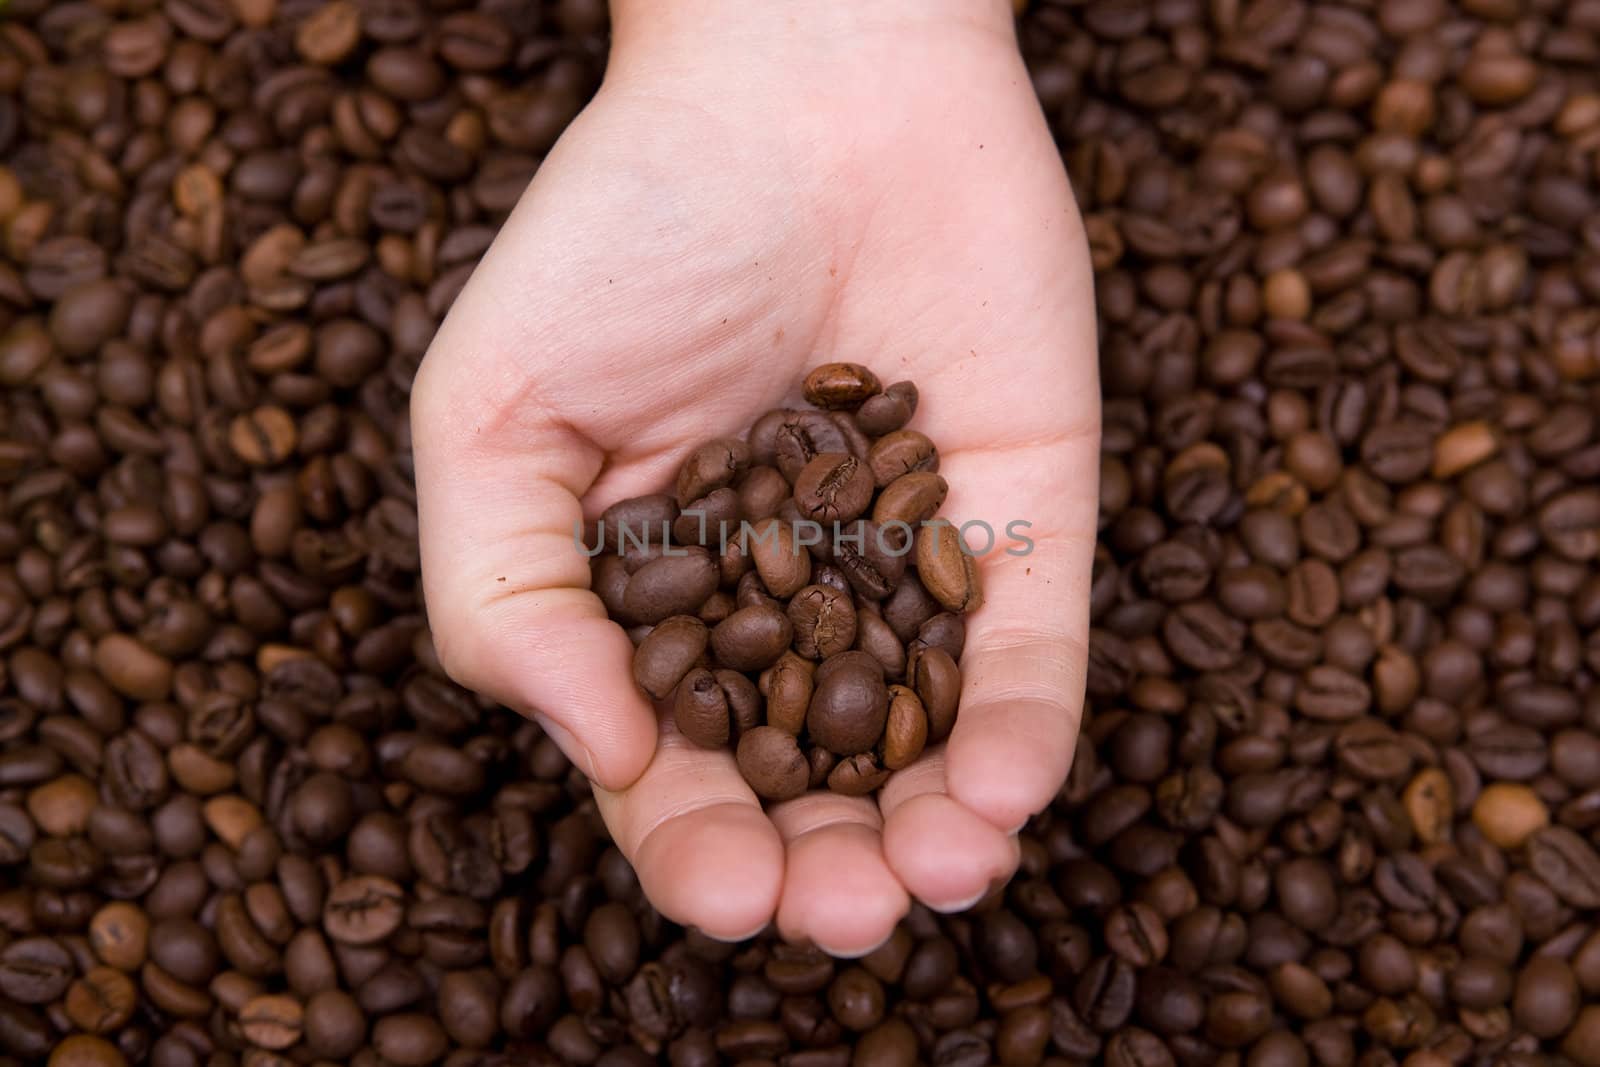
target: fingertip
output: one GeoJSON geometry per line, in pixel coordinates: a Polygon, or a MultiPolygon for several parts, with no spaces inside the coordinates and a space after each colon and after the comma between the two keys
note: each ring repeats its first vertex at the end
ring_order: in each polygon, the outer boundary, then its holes
{"type": "Polygon", "coordinates": [[[889,866],[911,893],[934,910],[948,912],[962,909],[981,899],[993,884],[1010,876],[1019,861],[1019,849],[1013,838],[947,795],[931,792],[905,800],[890,813],[884,827],[883,848],[889,866]]]}
{"type": "Polygon", "coordinates": [[[852,959],[866,954],[885,941],[910,908],[910,896],[885,862],[877,829],[862,825],[830,825],[791,840],[788,852],[788,871],[777,916],[779,930],[788,940],[809,941],[832,956],[852,959]]]}
{"type": "Polygon", "coordinates": [[[739,940],[764,927],[776,911],[784,877],[784,852],[777,831],[759,807],[725,802],[670,819],[649,834],[634,859],[641,886],[658,911],[676,923],[697,927],[709,937],[726,941],[739,940]]]}
{"type": "Polygon", "coordinates": [[[946,750],[946,784],[950,796],[1006,834],[1018,831],[1031,816],[1044,809],[1058,792],[1070,768],[1072,737],[1041,737],[1025,727],[1040,722],[1049,702],[1018,700],[1015,706],[985,709],[965,722],[959,720],[946,750]]]}
{"type": "Polygon", "coordinates": [[[614,730],[603,741],[604,746],[599,752],[590,744],[547,715],[540,713],[533,717],[547,735],[591,782],[603,789],[614,792],[622,791],[638,781],[650,764],[657,743],[657,724],[649,715],[623,714],[614,730]]]}

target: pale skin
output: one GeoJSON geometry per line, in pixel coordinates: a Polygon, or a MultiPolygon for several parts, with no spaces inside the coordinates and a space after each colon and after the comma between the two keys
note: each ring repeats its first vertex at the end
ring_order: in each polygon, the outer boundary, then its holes
{"type": "Polygon", "coordinates": [[[612,57],[603,89],[557,144],[440,330],[413,388],[412,413],[426,599],[435,646],[453,678],[539,720],[594,783],[600,812],[654,905],[667,917],[727,940],[750,936],[774,921],[780,935],[849,956],[881,944],[915,898],[942,912],[968,907],[1010,876],[1019,860],[1015,831],[1055,796],[1069,768],[1081,709],[1097,494],[1099,415],[1092,282],[1078,211],[1018,53],[1005,0],[617,0],[612,57]],[[663,490],[692,446],[714,434],[739,434],[764,410],[794,402],[805,370],[834,359],[866,363],[886,381],[915,380],[923,398],[913,425],[937,439],[950,492],[943,515],[991,523],[1030,522],[1031,554],[980,558],[986,605],[969,620],[960,717],[952,736],[867,799],[814,793],[765,810],[738,774],[732,754],[691,747],[631,684],[631,644],[589,589],[589,565],[574,545],[574,522],[626,497],[663,490]]]}

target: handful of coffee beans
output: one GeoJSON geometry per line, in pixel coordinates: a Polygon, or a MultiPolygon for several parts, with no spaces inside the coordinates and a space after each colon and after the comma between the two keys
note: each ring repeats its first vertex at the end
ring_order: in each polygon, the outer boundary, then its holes
{"type": "Polygon", "coordinates": [[[871,370],[855,363],[830,363],[805,377],[803,395],[816,409],[774,409],[755,421],[745,440],[718,437],[697,447],[679,469],[675,490],[615,503],[599,520],[592,586],[615,619],[632,628],[635,681],[651,698],[670,702],[679,732],[703,748],[736,747],[740,772],[760,796],[779,801],[822,786],[847,795],[866,795],[951,732],[957,713],[965,614],[982,603],[976,567],[955,526],[936,516],[948,493],[933,440],[905,426],[917,409],[918,391],[910,381],[883,386],[871,370]]]}

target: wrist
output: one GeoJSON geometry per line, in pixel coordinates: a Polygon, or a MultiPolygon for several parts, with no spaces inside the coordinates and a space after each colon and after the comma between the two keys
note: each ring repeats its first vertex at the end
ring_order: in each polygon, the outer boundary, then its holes
{"type": "Polygon", "coordinates": [[[1013,35],[1013,0],[742,0],[612,0],[612,63],[673,54],[686,59],[715,57],[733,46],[758,55],[767,47],[791,53],[800,50],[822,54],[849,47],[863,36],[904,33],[913,38],[928,32],[970,31],[982,35],[1013,35]]]}

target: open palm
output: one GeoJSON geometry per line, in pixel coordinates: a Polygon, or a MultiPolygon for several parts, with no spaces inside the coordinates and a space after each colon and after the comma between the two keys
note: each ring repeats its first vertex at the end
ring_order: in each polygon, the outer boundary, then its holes
{"type": "Polygon", "coordinates": [[[843,954],[864,952],[885,937],[914,896],[941,910],[967,906],[1016,865],[1015,829],[1053,797],[1069,767],[1081,696],[1096,502],[1098,411],[1091,281],[1077,212],[1008,29],[933,22],[816,41],[797,33],[759,54],[732,41],[729,55],[617,52],[604,88],[557,145],[441,329],[412,394],[427,603],[440,658],[457,679],[539,719],[595,782],[603,816],[653,902],[665,915],[727,939],[752,934],[775,917],[781,932],[843,954]],[[814,793],[763,811],[727,753],[699,750],[676,735],[631,685],[629,642],[588,589],[589,568],[573,542],[574,523],[625,497],[662,490],[691,446],[712,435],[739,433],[764,410],[791,402],[805,369],[830,359],[867,363],[886,381],[913,379],[923,396],[914,424],[938,440],[950,493],[942,513],[958,521],[1030,522],[1031,554],[983,556],[986,606],[968,621],[961,714],[951,740],[896,775],[876,799],[814,793]]]}

